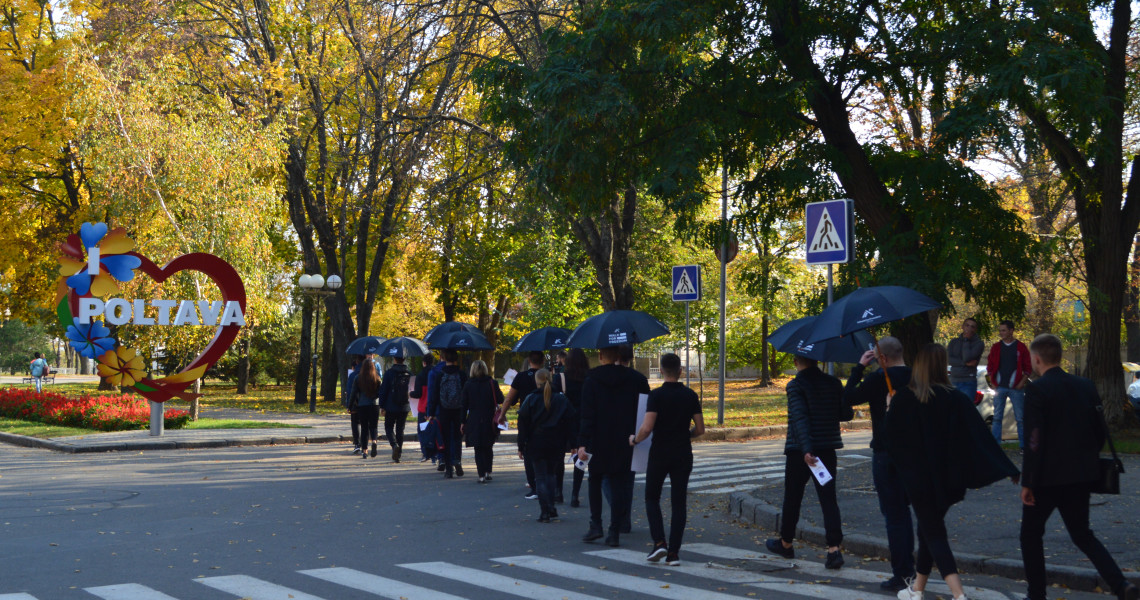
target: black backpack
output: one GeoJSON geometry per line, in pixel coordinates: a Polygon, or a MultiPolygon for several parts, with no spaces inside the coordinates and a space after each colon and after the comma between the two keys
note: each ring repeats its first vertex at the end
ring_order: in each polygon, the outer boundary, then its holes
{"type": "Polygon", "coordinates": [[[439,392],[440,406],[445,409],[454,410],[462,408],[461,389],[461,378],[458,372],[451,373],[444,371],[441,375],[439,382],[439,392]]]}
{"type": "Polygon", "coordinates": [[[411,376],[410,371],[397,371],[392,374],[392,386],[388,401],[389,405],[395,407],[399,410],[409,411],[410,407],[408,395],[408,386],[411,376]]]}

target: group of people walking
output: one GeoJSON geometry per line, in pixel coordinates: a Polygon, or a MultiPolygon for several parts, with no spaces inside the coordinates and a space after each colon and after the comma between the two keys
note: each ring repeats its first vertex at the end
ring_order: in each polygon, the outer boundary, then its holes
{"type": "MultiPolygon", "coordinates": [[[[766,541],[768,551],[787,558],[794,557],[793,540],[805,486],[820,462],[833,477],[836,472],[836,450],[842,447],[839,422],[850,419],[852,406],[868,405],[872,423],[872,474],[890,550],[892,577],[881,586],[904,600],[922,600],[932,569],[936,567],[956,600],[967,598],[949,543],[945,517],[950,508],[964,498],[967,490],[980,488],[1005,478],[1021,483],[1022,517],[1020,539],[1029,600],[1046,599],[1046,575],[1043,541],[1046,521],[1055,510],[1060,512],[1073,542],[1086,554],[1119,599],[1140,599],[1140,588],[1126,580],[1119,567],[1089,528],[1089,500],[1106,431],[1097,392],[1091,381],[1064,372],[1060,367],[1063,345],[1051,334],[1038,335],[1028,347],[1012,339],[1013,323],[1001,323],[1002,341],[991,351],[987,368],[999,389],[1025,394],[1023,404],[1015,402],[1024,461],[1020,472],[999,446],[1001,413],[995,410],[995,430],[989,431],[966,391],[960,366],[975,374],[982,348],[973,318],[965,320],[962,336],[948,347],[930,343],[917,350],[912,366],[905,363],[902,343],[894,337],[885,337],[854,366],[846,386],[820,370],[815,360],[795,356],[796,376],[788,385],[787,465],[780,537],[766,541]],[[867,374],[867,367],[876,360],[881,368],[867,374]],[[1030,381],[1025,362],[1038,377],[1030,381]]],[[[835,479],[814,480],[823,515],[828,551],[825,566],[838,570],[844,563],[839,549],[843,538],[835,479]]]]}

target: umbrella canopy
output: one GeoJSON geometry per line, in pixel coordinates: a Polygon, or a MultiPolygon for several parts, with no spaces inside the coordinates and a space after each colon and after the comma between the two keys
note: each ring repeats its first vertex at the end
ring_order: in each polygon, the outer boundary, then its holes
{"type": "Polygon", "coordinates": [[[768,336],[768,342],[772,344],[777,351],[790,353],[819,361],[851,363],[856,363],[866,351],[874,348],[876,340],[868,331],[860,330],[844,336],[806,344],[807,336],[811,334],[818,317],[809,316],[784,324],[768,336]]]}
{"type": "Polygon", "coordinates": [[[432,349],[447,349],[472,351],[493,350],[494,348],[484,335],[476,330],[475,332],[467,331],[455,331],[447,333],[437,333],[432,339],[428,346],[432,349]]]}
{"type": "Polygon", "coordinates": [[[861,288],[835,301],[818,316],[811,334],[806,336],[807,343],[843,336],[849,333],[894,321],[929,310],[941,308],[937,302],[923,294],[902,286],[879,286],[873,287],[861,288]]]}
{"type": "Polygon", "coordinates": [[[482,335],[481,330],[476,326],[465,323],[453,321],[447,321],[434,327],[424,336],[423,341],[429,344],[430,347],[435,348],[435,346],[430,346],[434,336],[442,334],[463,331],[474,333],[482,335]]]}
{"type": "Polygon", "coordinates": [[[559,350],[567,347],[567,340],[572,332],[568,329],[556,327],[544,327],[528,333],[521,338],[511,350],[516,353],[525,352],[553,350],[559,350]]]}
{"type": "Polygon", "coordinates": [[[384,342],[386,338],[375,336],[363,336],[351,342],[346,348],[345,352],[349,355],[359,355],[374,354],[379,346],[384,342]]]}
{"type": "Polygon", "coordinates": [[[614,310],[588,318],[575,329],[566,342],[566,346],[578,348],[603,348],[627,343],[632,344],[640,343],[669,333],[668,329],[661,321],[642,311],[626,310],[614,310]]]}
{"type": "Polygon", "coordinates": [[[424,342],[418,339],[409,337],[397,337],[386,340],[378,347],[375,354],[385,357],[396,358],[403,358],[428,355],[431,351],[424,342]]]}

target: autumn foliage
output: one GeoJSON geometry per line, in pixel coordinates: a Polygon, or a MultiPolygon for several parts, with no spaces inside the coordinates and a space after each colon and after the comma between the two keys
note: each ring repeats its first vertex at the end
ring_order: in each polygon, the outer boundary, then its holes
{"type": "MultiPolygon", "coordinates": [[[[51,392],[37,393],[30,389],[20,388],[0,389],[0,416],[57,425],[106,431],[118,431],[144,429],[149,426],[150,409],[146,401],[131,395],[108,395],[71,397],[51,392]]],[[[182,428],[189,420],[189,413],[184,410],[165,410],[164,427],[170,429],[182,428]]]]}

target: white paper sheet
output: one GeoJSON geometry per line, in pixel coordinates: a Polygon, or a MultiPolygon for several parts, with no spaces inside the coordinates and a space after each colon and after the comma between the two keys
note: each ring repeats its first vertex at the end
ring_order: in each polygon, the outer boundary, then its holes
{"type": "Polygon", "coordinates": [[[592,454],[586,453],[587,458],[585,460],[577,459],[574,464],[576,469],[583,471],[587,471],[588,464],[592,458],[592,454]]]}
{"type": "Polygon", "coordinates": [[[833,477],[828,470],[822,461],[817,458],[816,463],[809,468],[821,486],[825,485],[833,479],[833,477]]]}
{"type": "MultiPolygon", "coordinates": [[[[652,442],[652,431],[649,436],[640,443],[634,446],[631,466],[631,470],[635,472],[646,472],[649,453],[652,442]]],[[[637,420],[634,433],[638,432],[644,420],[647,407],[648,394],[640,394],[638,400],[638,409],[637,420]]]]}
{"type": "Polygon", "coordinates": [[[518,372],[512,368],[504,374],[503,379],[504,384],[508,386],[512,384],[515,377],[517,376],[518,372]]]}
{"type": "Polygon", "coordinates": [[[429,422],[428,421],[424,421],[424,422],[419,423],[419,429],[421,432],[426,430],[428,426],[429,422]]]}

